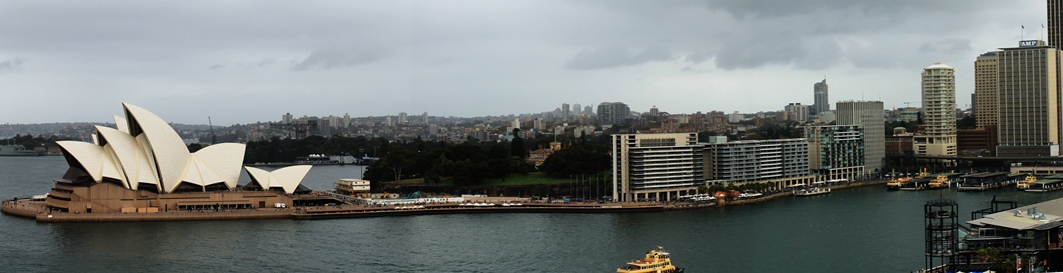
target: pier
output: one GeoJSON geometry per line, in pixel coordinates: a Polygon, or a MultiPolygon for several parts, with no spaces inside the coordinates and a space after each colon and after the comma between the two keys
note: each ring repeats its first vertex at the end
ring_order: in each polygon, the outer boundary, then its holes
{"type": "Polygon", "coordinates": [[[960,191],[982,191],[1004,187],[1014,184],[1014,181],[1010,179],[1007,172],[984,172],[982,173],[975,173],[962,176],[957,188],[960,191]]]}

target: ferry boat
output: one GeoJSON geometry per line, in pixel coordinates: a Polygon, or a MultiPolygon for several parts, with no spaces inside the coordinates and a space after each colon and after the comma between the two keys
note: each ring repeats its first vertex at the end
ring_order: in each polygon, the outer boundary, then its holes
{"type": "Polygon", "coordinates": [[[887,190],[898,190],[908,184],[911,179],[912,178],[906,177],[902,177],[904,178],[898,178],[891,181],[886,184],[887,186],[887,190]]]}
{"type": "Polygon", "coordinates": [[[1016,188],[1018,190],[1025,190],[1023,191],[1030,189],[1031,185],[1037,182],[1037,178],[1032,173],[1025,177],[1026,178],[1022,181],[1017,183],[1016,188]]]}
{"type": "Polygon", "coordinates": [[[945,188],[949,188],[950,187],[950,183],[948,178],[944,175],[938,175],[935,180],[930,181],[928,184],[928,188],[935,189],[945,188]]]}
{"type": "Polygon", "coordinates": [[[660,246],[655,249],[647,252],[645,258],[637,261],[629,262],[623,267],[617,269],[616,273],[680,273],[684,272],[684,268],[673,265],[670,260],[670,254],[664,251],[660,246]]]}
{"type": "Polygon", "coordinates": [[[810,196],[823,194],[827,194],[831,192],[831,188],[827,188],[815,187],[816,188],[804,189],[798,190],[794,192],[794,195],[799,196],[810,196]]]}

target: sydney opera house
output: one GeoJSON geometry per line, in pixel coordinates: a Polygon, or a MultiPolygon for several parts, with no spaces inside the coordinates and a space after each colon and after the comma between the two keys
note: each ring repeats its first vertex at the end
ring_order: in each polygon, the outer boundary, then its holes
{"type": "Polygon", "coordinates": [[[308,190],[299,185],[311,166],[295,166],[269,171],[245,166],[251,181],[242,186],[238,185],[245,149],[245,144],[225,143],[212,145],[191,153],[175,130],[158,116],[138,106],[123,103],[125,117],[114,115],[116,128],[96,126],[93,142],[67,141],[58,142],[70,167],[61,178],[54,179],[55,185],[50,191],[44,203],[49,211],[84,214],[109,213],[154,213],[208,208],[251,209],[284,205],[288,207],[293,205],[292,194],[308,190]]]}

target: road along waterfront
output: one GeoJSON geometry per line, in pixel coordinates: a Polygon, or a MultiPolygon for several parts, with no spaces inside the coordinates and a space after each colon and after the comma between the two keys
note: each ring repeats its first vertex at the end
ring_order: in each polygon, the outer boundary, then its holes
{"type": "MultiPolygon", "coordinates": [[[[769,202],[688,210],[672,210],[649,213],[520,213],[456,214],[340,219],[317,221],[261,220],[96,223],[41,223],[18,217],[0,216],[0,260],[9,271],[242,271],[265,269],[273,271],[422,272],[607,272],[659,245],[671,251],[674,262],[692,272],[768,272],[784,270],[803,272],[907,272],[923,267],[922,205],[940,195],[958,201],[963,221],[969,220],[970,211],[985,208],[994,195],[1026,205],[1063,196],[1063,192],[1031,193],[1002,189],[979,192],[958,192],[954,190],[898,191],[887,192],[882,186],[870,186],[837,190],[830,194],[807,197],[778,197],[769,202]]],[[[60,157],[0,158],[0,195],[9,197],[41,194],[52,186],[51,178],[62,175],[67,163],[60,157]]],[[[314,189],[328,189],[337,178],[357,178],[358,166],[315,166],[304,183],[314,189]]]]}

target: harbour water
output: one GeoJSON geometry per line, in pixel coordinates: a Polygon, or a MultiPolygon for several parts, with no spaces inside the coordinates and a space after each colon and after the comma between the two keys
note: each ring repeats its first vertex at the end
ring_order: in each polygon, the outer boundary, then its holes
{"type": "MultiPolygon", "coordinates": [[[[687,272],[909,272],[923,267],[922,205],[927,201],[942,196],[959,202],[962,220],[969,220],[970,211],[988,207],[991,197],[1019,201],[1019,206],[1062,197],[1063,191],[1047,193],[1028,193],[1005,189],[984,192],[928,191],[885,191],[884,185],[840,190],[821,196],[783,198],[759,204],[666,212],[588,214],[499,214],[435,215],[310,221],[284,220],[40,224],[28,219],[0,215],[0,261],[7,272],[70,271],[242,272],[246,271],[451,272],[612,272],[623,263],[640,257],[649,250],[660,245],[673,254],[673,262],[687,268],[687,272]]],[[[45,193],[52,185],[51,178],[61,176],[67,165],[62,157],[33,157],[25,158],[0,158],[0,197],[7,199],[45,193]]],[[[303,184],[316,189],[328,189],[337,178],[358,178],[360,166],[318,166],[310,171],[303,184]]]]}

